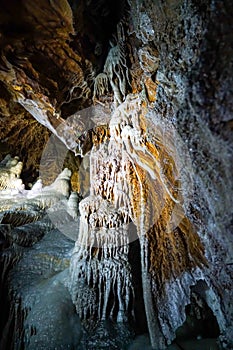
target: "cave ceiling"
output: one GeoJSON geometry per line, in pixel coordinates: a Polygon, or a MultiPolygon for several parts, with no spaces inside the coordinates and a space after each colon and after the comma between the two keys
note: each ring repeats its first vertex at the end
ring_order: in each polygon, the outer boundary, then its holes
{"type": "MultiPolygon", "coordinates": [[[[74,2],[61,1],[32,3],[31,1],[1,1],[0,30],[1,68],[1,129],[2,155],[12,152],[19,155],[24,159],[26,167],[25,174],[29,181],[38,176],[38,166],[41,155],[42,146],[48,140],[50,132],[57,133],[56,129],[72,114],[89,106],[93,103],[94,78],[102,70],[109,48],[109,40],[124,9],[123,0],[116,4],[106,2],[84,1],[74,2]],[[39,123],[47,127],[48,129],[41,127],[39,123]],[[39,122],[35,124],[33,117],[39,122]],[[29,151],[33,146],[34,152],[29,151]]],[[[65,145],[75,151],[70,145],[65,145]]],[[[62,135],[58,135],[64,140],[62,135]]]]}

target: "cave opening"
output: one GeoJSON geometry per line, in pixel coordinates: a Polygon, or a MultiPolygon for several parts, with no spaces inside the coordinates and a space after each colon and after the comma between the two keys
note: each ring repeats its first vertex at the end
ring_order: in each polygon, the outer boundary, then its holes
{"type": "Polygon", "coordinates": [[[204,347],[204,342],[208,340],[205,339],[213,339],[209,341],[211,342],[218,338],[220,334],[220,331],[217,319],[212,310],[207,304],[208,294],[208,287],[205,281],[201,280],[197,281],[196,285],[191,287],[191,293],[190,304],[186,306],[186,317],[185,321],[182,326],[177,329],[176,334],[176,343],[182,345],[182,341],[187,340],[192,341],[197,339],[203,341],[203,345],[199,345],[204,347]]]}

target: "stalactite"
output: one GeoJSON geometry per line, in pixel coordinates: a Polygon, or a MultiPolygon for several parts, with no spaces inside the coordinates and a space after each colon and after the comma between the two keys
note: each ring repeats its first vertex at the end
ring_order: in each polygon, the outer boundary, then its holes
{"type": "MultiPolygon", "coordinates": [[[[143,292],[145,308],[152,345],[162,349],[174,336],[175,329],[179,326],[175,321],[171,331],[162,326],[159,311],[156,306],[165,293],[165,286],[175,278],[179,278],[184,273],[194,271],[205,264],[204,250],[200,240],[186,216],[183,209],[182,189],[179,182],[180,170],[170,133],[166,136],[169,140],[163,139],[164,135],[158,130],[153,142],[147,128],[145,116],[148,110],[144,101],[137,95],[128,95],[126,101],[119,106],[113,114],[110,123],[110,142],[95,145],[92,149],[90,159],[91,186],[90,191],[91,195],[80,202],[80,228],[79,235],[71,262],[71,278],[70,287],[72,298],[81,317],[89,315],[94,303],[98,300],[98,307],[97,314],[100,319],[110,317],[108,305],[111,293],[115,293],[118,311],[115,315],[117,321],[123,322],[127,313],[134,313],[134,309],[128,310],[130,297],[135,293],[132,285],[130,267],[127,261],[129,243],[139,237],[141,248],[141,259],[143,292]],[[83,297],[79,287],[80,277],[93,297],[89,308],[87,296],[83,297]],[[137,235],[131,235],[131,226],[134,222],[137,228],[137,235]],[[127,282],[123,288],[123,281],[127,282]]],[[[115,313],[114,306],[111,313],[115,313]]]]}
{"type": "Polygon", "coordinates": [[[121,167],[117,167],[116,161],[112,164],[110,158],[104,159],[100,153],[104,151],[100,145],[99,153],[96,157],[91,157],[91,171],[93,176],[91,188],[91,195],[80,202],[79,210],[81,215],[79,237],[76,243],[71,264],[71,277],[70,288],[72,297],[78,313],[82,319],[86,320],[92,315],[96,315],[100,320],[104,320],[110,317],[120,322],[124,322],[133,317],[133,310],[130,309],[129,300],[132,301],[134,293],[133,291],[131,267],[128,262],[129,242],[129,234],[128,236],[130,218],[126,208],[120,207],[116,207],[111,203],[114,199],[114,188],[115,182],[113,178],[119,176],[121,167]],[[80,289],[80,283],[86,285],[88,295],[83,295],[83,288],[80,289]],[[90,302],[88,300],[89,293],[91,293],[90,302]],[[98,308],[94,309],[97,302],[98,308]],[[101,174],[99,169],[102,169],[101,174]]]}
{"type": "Polygon", "coordinates": [[[122,103],[126,96],[127,89],[127,85],[130,85],[129,78],[129,74],[128,67],[126,61],[126,56],[124,44],[124,29],[122,23],[119,23],[117,32],[116,45],[111,47],[109,51],[108,56],[105,63],[104,71],[107,75],[114,94],[114,101],[116,106],[122,103]]]}

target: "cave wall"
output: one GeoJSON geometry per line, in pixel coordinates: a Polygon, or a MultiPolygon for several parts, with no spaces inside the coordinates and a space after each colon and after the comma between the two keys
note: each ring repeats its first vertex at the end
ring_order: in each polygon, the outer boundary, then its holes
{"type": "Polygon", "coordinates": [[[208,275],[207,280],[214,279],[210,284],[217,295],[223,294],[223,310],[229,310],[225,326],[230,333],[232,321],[230,321],[231,299],[231,292],[229,288],[232,272],[231,258],[232,244],[232,216],[231,212],[232,202],[231,190],[232,186],[232,164],[230,160],[232,156],[232,80],[231,75],[232,63],[229,58],[232,53],[229,43],[232,39],[230,28],[231,19],[229,14],[232,9],[232,5],[230,1],[218,3],[210,2],[152,2],[135,2],[132,19],[136,28],[136,35],[145,46],[154,46],[158,52],[160,62],[156,77],[158,85],[156,102],[154,106],[154,112],[166,123],[174,125],[177,131],[187,146],[192,163],[193,181],[193,194],[191,202],[186,204],[186,211],[197,225],[199,233],[205,243],[205,248],[209,263],[208,275]],[[225,248],[219,250],[220,245],[225,248]]]}

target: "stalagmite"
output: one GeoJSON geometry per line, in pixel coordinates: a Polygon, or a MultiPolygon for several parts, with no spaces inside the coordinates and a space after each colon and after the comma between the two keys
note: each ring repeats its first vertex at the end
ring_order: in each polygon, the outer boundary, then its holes
{"type": "Polygon", "coordinates": [[[18,157],[13,158],[12,159],[10,155],[7,155],[0,164],[0,190],[5,190],[4,194],[5,193],[13,193],[11,194],[17,193],[24,190],[24,186],[20,177],[22,171],[23,163],[19,161],[18,157]]]}

